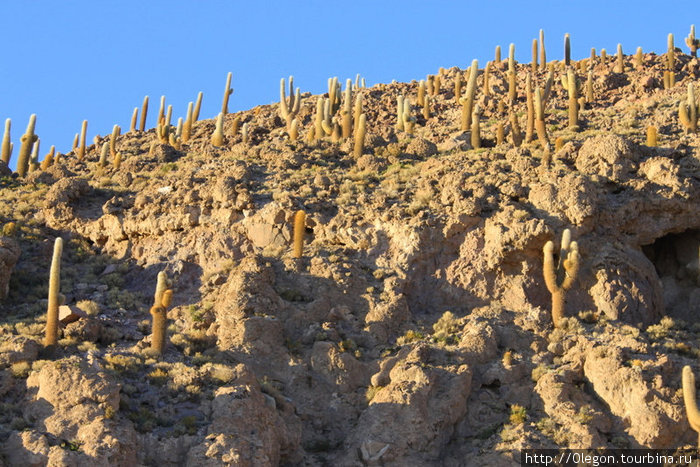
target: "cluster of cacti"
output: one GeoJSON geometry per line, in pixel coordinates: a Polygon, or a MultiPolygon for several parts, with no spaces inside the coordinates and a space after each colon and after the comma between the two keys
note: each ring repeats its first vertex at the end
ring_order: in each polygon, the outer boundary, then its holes
{"type": "Polygon", "coordinates": [[[60,289],[60,278],[61,258],[63,247],[63,241],[61,237],[57,237],[55,240],[49,278],[48,304],[47,311],[47,318],[44,342],[44,346],[47,347],[57,344],[58,336],[58,309],[61,304],[59,291],[60,289]]]}
{"type": "Polygon", "coordinates": [[[697,104],[694,93],[694,88],[692,82],[688,82],[687,97],[685,101],[681,100],[678,111],[680,121],[688,132],[696,132],[698,124],[698,116],[700,113],[700,105],[697,104]]]}
{"type": "Polygon", "coordinates": [[[577,242],[571,240],[571,234],[569,229],[565,229],[562,236],[558,265],[555,266],[553,257],[554,243],[548,240],[543,249],[544,256],[543,265],[543,272],[546,285],[552,297],[552,316],[554,327],[560,327],[561,321],[565,314],[565,293],[570,289],[577,277],[579,266],[579,255],[577,242]]]}
{"type": "Polygon", "coordinates": [[[411,112],[411,105],[409,99],[401,95],[397,96],[397,119],[396,128],[404,131],[409,134],[413,133],[416,121],[416,119],[411,112]]]}
{"type": "MultiPolygon", "coordinates": [[[[300,97],[300,89],[296,88],[296,93],[294,93],[293,80],[293,76],[289,76],[289,98],[287,99],[285,92],[285,80],[283,77],[280,82],[280,101],[279,106],[280,114],[286,123],[287,127],[287,131],[291,133],[292,126],[300,107],[301,98],[300,97]]],[[[296,140],[297,136],[290,139],[296,140]]],[[[297,123],[297,129],[298,127],[298,121],[297,123]]]]}

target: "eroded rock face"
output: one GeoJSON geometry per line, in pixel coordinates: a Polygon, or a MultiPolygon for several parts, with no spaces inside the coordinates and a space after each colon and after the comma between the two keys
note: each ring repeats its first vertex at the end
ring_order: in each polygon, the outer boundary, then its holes
{"type": "Polygon", "coordinates": [[[20,256],[21,252],[19,244],[12,238],[0,236],[0,300],[6,298],[9,292],[9,280],[15,265],[20,256]]]}
{"type": "Polygon", "coordinates": [[[629,179],[637,169],[640,156],[639,149],[623,137],[615,135],[604,135],[587,139],[580,148],[576,160],[576,169],[585,174],[602,176],[616,182],[623,182],[629,179]]]}
{"type": "Polygon", "coordinates": [[[207,430],[207,434],[203,442],[188,451],[186,466],[204,466],[237,465],[242,467],[273,466],[280,465],[281,460],[293,455],[298,447],[301,433],[287,427],[281,417],[266,399],[253,375],[240,365],[237,369],[239,376],[234,385],[224,386],[217,390],[211,405],[212,421],[207,430]]]}
{"type": "Polygon", "coordinates": [[[98,366],[90,365],[77,356],[51,362],[46,362],[39,371],[33,372],[27,380],[29,402],[26,407],[24,416],[34,424],[34,429],[20,433],[15,432],[10,437],[3,453],[13,465],[36,465],[42,462],[49,465],[115,465],[120,466],[137,465],[136,434],[130,425],[113,420],[119,409],[120,385],[98,366]],[[79,451],[73,452],[58,445],[57,440],[67,440],[80,447],[79,451]]]}

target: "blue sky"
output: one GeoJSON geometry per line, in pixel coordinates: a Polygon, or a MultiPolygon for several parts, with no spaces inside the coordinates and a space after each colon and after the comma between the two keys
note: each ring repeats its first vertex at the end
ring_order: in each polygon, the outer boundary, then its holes
{"type": "Polygon", "coordinates": [[[475,57],[482,65],[493,58],[495,45],[501,45],[505,57],[510,43],[516,44],[516,60],[529,62],[532,39],[544,28],[548,59],[560,59],[563,54],[563,35],[570,32],[573,58],[589,56],[591,46],[614,52],[619,41],[627,55],[640,46],[646,51],[665,52],[667,33],[674,33],[677,46],[687,50],[683,43],[698,7],[689,1],[673,1],[673,8],[646,1],[424,1],[256,1],[165,1],[1,0],[0,5],[0,44],[0,121],[12,118],[12,139],[15,144],[11,166],[16,162],[20,138],[32,113],[37,114],[37,133],[41,139],[41,158],[53,144],[62,152],[67,152],[83,120],[88,119],[88,142],[97,134],[107,135],[117,123],[127,132],[133,108],[140,105],[145,95],[151,98],[148,127],[153,127],[161,94],[173,108],[173,121],[184,115],[189,101],[193,101],[200,90],[204,92],[201,118],[212,118],[219,111],[227,72],[233,72],[233,91],[228,108],[231,112],[277,101],[280,78],[293,75],[302,92],[325,93],[327,78],[335,75],[343,82],[360,72],[370,85],[380,82],[420,80],[440,67],[467,66],[475,57]]]}

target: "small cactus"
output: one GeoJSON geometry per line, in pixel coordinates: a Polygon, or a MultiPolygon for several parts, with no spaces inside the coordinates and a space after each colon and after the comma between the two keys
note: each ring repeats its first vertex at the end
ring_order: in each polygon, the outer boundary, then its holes
{"type": "Polygon", "coordinates": [[[472,115],[471,136],[471,144],[474,149],[481,148],[480,123],[480,115],[481,111],[478,104],[474,106],[474,110],[472,115]]]}
{"type": "Polygon", "coordinates": [[[559,264],[555,267],[553,256],[554,244],[552,241],[548,241],[543,248],[544,258],[544,263],[543,270],[545,283],[552,296],[552,318],[555,327],[559,327],[564,316],[565,312],[565,293],[570,289],[577,277],[579,266],[579,256],[577,242],[572,242],[569,228],[563,231],[559,260],[559,264]]]}
{"type": "Polygon", "coordinates": [[[152,326],[151,351],[157,355],[162,355],[164,349],[166,344],[167,328],[167,309],[170,305],[172,300],[172,290],[167,288],[168,279],[162,270],[158,275],[155,298],[154,304],[150,310],[152,317],[152,326]]]}
{"type": "Polygon", "coordinates": [[[224,114],[220,113],[217,117],[215,130],[211,137],[211,141],[212,145],[217,146],[224,146],[223,120],[224,114]]]}
{"type": "Polygon", "coordinates": [[[52,145],[49,151],[49,152],[42,161],[40,167],[42,171],[46,171],[48,168],[54,164],[55,148],[56,147],[52,145]]]}
{"type": "Polygon", "coordinates": [[[304,210],[298,210],[295,215],[294,222],[293,250],[293,257],[298,259],[302,258],[303,252],[304,239],[305,229],[305,220],[306,216],[304,210]]]}
{"type": "Polygon", "coordinates": [[[646,145],[649,147],[655,147],[658,145],[657,138],[658,138],[657,133],[657,128],[654,126],[648,126],[646,132],[646,145]]]}
{"type": "Polygon", "coordinates": [[[132,114],[130,125],[130,132],[136,131],[136,127],[138,119],[138,107],[135,107],[132,114]]]}
{"type": "Polygon", "coordinates": [[[58,236],[55,240],[50,271],[47,316],[44,343],[45,348],[56,344],[58,339],[58,310],[60,303],[59,293],[60,285],[60,276],[61,258],[63,246],[63,239],[58,236]]]}
{"type": "Polygon", "coordinates": [[[623,73],[624,71],[624,57],[621,44],[619,42],[617,46],[616,63],[614,68],[614,72],[619,73],[623,73]]]}

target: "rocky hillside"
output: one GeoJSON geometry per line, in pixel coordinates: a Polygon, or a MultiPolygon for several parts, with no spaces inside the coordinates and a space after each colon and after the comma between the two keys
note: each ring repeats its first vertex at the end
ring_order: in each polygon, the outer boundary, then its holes
{"type": "Polygon", "coordinates": [[[548,62],[546,67],[495,61],[485,70],[443,69],[427,81],[352,88],[353,137],[339,134],[350,108],[333,83],[328,96],[300,94],[298,110],[287,94],[284,106],[267,105],[222,117],[223,134],[212,144],[215,120],[192,121],[189,138],[169,125],[97,139],[81,158],[77,149],[20,177],[0,166],[0,224],[5,226],[0,246],[0,465],[134,466],[279,465],[516,465],[521,447],[693,447],[697,439],[685,416],[680,373],[685,364],[698,371],[700,292],[700,171],[696,103],[686,98],[700,71],[699,60],[677,49],[669,53],[570,62],[548,62]],[[553,272],[555,285],[568,281],[562,318],[553,326],[552,295],[545,284],[543,247],[552,239],[556,265],[565,228],[579,247],[553,272]],[[54,238],[64,239],[59,284],[63,302],[58,344],[43,346],[54,238]],[[164,270],[173,301],[167,307],[166,342],[162,354],[152,348],[151,314],[157,277],[164,270]],[[303,257],[295,258],[292,248],[295,212],[305,211],[303,257]],[[120,159],[100,162],[103,144],[113,140],[120,159]],[[362,135],[354,112],[359,95],[367,133],[362,135]],[[646,135],[650,125],[657,131],[657,143],[646,135]]]}

